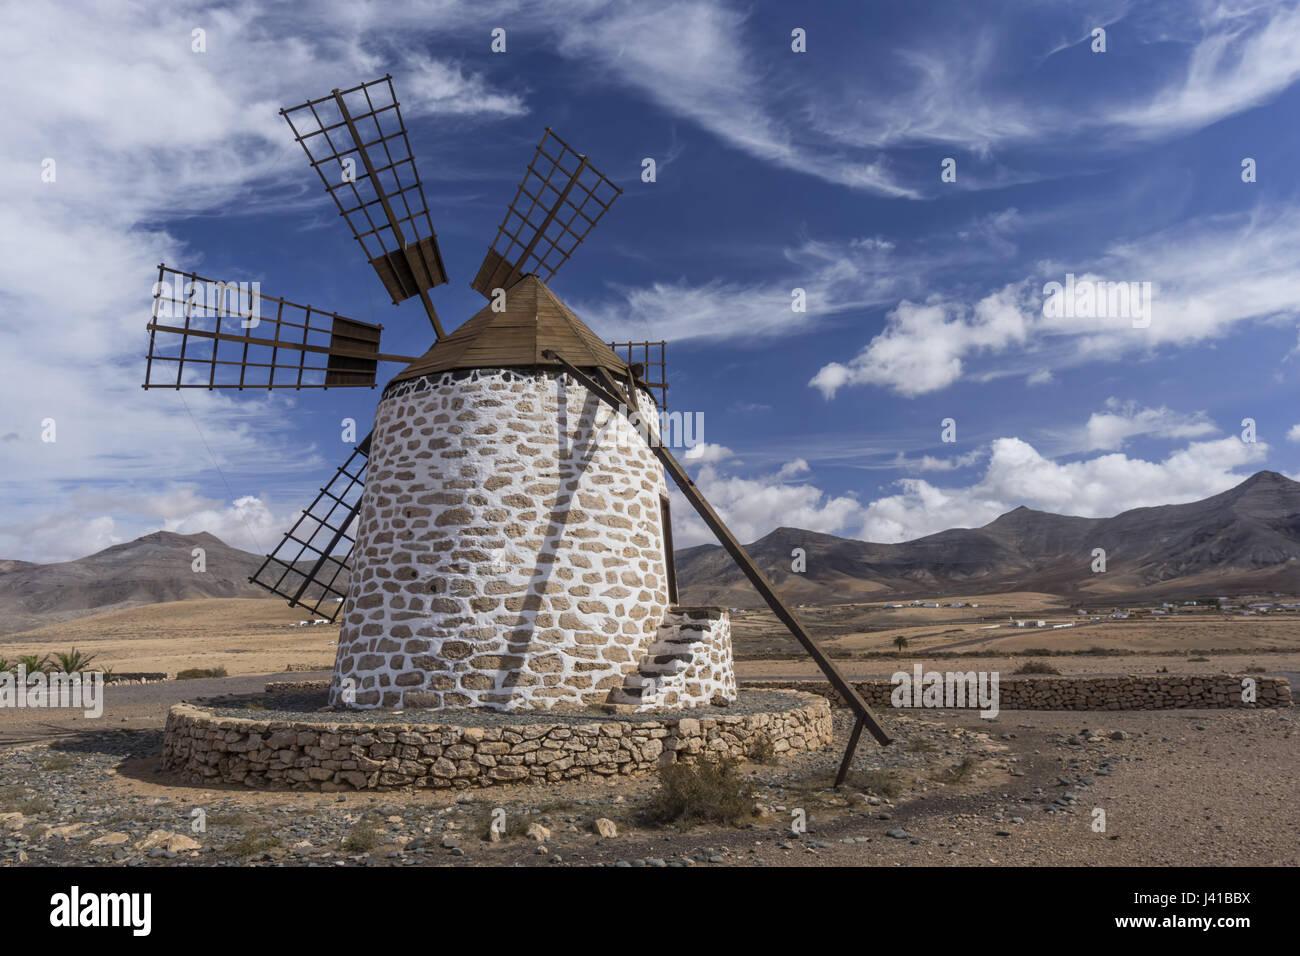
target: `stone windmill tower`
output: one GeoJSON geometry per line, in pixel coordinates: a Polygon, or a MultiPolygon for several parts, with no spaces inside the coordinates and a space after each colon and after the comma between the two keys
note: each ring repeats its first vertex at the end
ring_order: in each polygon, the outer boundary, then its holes
{"type": "MultiPolygon", "coordinates": [[[[540,708],[608,703],[631,678],[636,687],[652,646],[672,639],[664,625],[674,594],[665,473],[650,448],[658,428],[645,436],[568,375],[546,352],[564,355],[578,367],[626,381],[635,372],[572,313],[536,275],[529,274],[506,289],[501,312],[489,305],[396,376],[385,390],[376,415],[332,689],[336,703],[352,687],[357,706],[540,708]]],[[[669,706],[688,706],[736,696],[728,655],[694,679],[665,683],[661,695],[669,706]]],[[[654,424],[657,410],[648,389],[638,383],[634,390],[645,422],[654,424]]],[[[715,634],[715,651],[727,635],[715,634]]]]}
{"type": "Polygon", "coordinates": [[[364,438],[251,579],[328,621],[342,617],[330,702],[344,707],[544,709],[601,704],[618,709],[673,709],[735,700],[728,619],[719,608],[677,608],[666,474],[856,714],[841,779],[864,726],[882,743],[890,742],[855,688],[842,677],[658,438],[656,415],[665,405],[664,342],[605,344],[546,286],[622,191],[547,128],[472,284],[490,304],[448,335],[428,293],[448,280],[390,76],[280,110],[395,305],[418,296],[436,337],[420,358],[379,352],[380,326],[261,293],[259,284],[220,283],[159,265],[144,387],[213,389],[375,387],[380,361],[405,366],[383,389],[371,434],[364,438]]]}

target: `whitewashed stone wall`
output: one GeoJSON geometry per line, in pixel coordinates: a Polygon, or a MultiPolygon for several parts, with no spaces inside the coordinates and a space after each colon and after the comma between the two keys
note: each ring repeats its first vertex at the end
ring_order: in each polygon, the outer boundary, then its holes
{"type": "MultiPolygon", "coordinates": [[[[625,419],[581,387],[543,370],[475,370],[440,374],[391,384],[379,404],[330,694],[331,704],[357,707],[538,709],[603,703],[643,658],[669,605],[659,497],[665,492],[664,475],[650,448],[625,419]]],[[[652,422],[654,403],[642,393],[641,413],[652,422]]]]}
{"type": "Polygon", "coordinates": [[[623,687],[612,693],[610,700],[620,711],[643,712],[731,703],[737,699],[729,617],[722,608],[693,607],[671,609],[661,625],[655,640],[635,673],[628,677],[623,687]]]}

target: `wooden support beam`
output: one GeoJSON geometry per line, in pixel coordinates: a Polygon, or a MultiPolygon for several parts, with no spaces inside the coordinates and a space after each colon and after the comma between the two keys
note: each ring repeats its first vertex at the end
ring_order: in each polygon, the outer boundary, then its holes
{"type": "MultiPolygon", "coordinates": [[[[844,677],[777,593],[774,587],[723,522],[676,459],[657,440],[652,440],[649,447],[687,499],[775,614],[810,655],[826,677],[835,691],[854,713],[856,721],[834,785],[839,786],[845,779],[863,727],[867,727],[880,745],[888,745],[891,740],[855,687],[844,677]]],[[[634,412],[618,389],[610,389],[579,370],[555,352],[546,350],[542,357],[558,362],[577,382],[617,411],[622,406],[625,415],[634,412]]]]}

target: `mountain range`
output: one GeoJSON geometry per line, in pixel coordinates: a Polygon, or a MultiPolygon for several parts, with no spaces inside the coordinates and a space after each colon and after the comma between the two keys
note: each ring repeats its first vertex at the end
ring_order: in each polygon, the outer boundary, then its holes
{"type": "MultiPolygon", "coordinates": [[[[791,602],[820,604],[915,597],[1029,591],[1050,593],[1085,602],[1279,590],[1291,593],[1300,590],[1300,484],[1276,472],[1262,471],[1222,494],[1191,503],[1133,509],[1108,518],[1072,517],[1018,507],[980,528],[952,529],[898,544],[879,544],[780,527],[746,549],[791,602]],[[805,549],[806,571],[792,571],[793,550],[805,549]],[[1094,549],[1105,550],[1105,572],[1093,572],[1094,549]]],[[[760,599],[720,545],[705,545],[677,552],[677,572],[684,602],[756,607],[760,599]]]]}
{"type": "MultiPolygon", "coordinates": [[[[792,528],[778,528],[746,548],[791,603],[824,604],[1025,591],[1052,593],[1085,603],[1273,591],[1300,592],[1300,484],[1274,472],[1262,471],[1226,492],[1197,502],[1135,509],[1107,518],[1072,517],[1018,507],[979,529],[956,528],[897,544],[877,544],[792,528]],[[1093,572],[1095,548],[1105,550],[1106,572],[1093,572]],[[792,570],[794,549],[804,549],[804,571],[792,570]]],[[[247,582],[263,558],[226,545],[213,535],[156,532],[77,560],[47,564],[0,560],[0,633],[14,633],[94,613],[146,604],[198,598],[267,596],[267,592],[247,582]],[[206,572],[194,573],[192,553],[197,546],[205,550],[206,572]]],[[[705,545],[676,552],[681,603],[752,607],[762,602],[721,546],[705,545]]]]}

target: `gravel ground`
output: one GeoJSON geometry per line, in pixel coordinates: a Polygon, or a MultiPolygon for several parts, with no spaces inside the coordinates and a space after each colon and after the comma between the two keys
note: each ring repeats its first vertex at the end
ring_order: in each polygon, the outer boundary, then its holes
{"type": "MultiPolygon", "coordinates": [[[[645,825],[639,815],[657,785],[654,777],[622,777],[606,782],[484,790],[333,795],[179,787],[157,770],[160,730],[52,730],[48,742],[11,748],[0,762],[0,865],[601,865],[618,867],[712,865],[1295,865],[1300,862],[1300,806],[1293,785],[1300,761],[1295,710],[1088,713],[1006,712],[991,722],[965,711],[887,716],[897,743],[882,750],[865,735],[846,788],[830,790],[839,750],[801,756],[775,766],[743,765],[754,786],[755,817],[742,827],[707,825],[685,830],[645,825]],[[508,835],[498,843],[484,840],[494,808],[504,811],[508,835]],[[597,818],[613,820],[619,835],[603,839],[592,832],[597,818]],[[548,831],[541,843],[525,833],[534,822],[548,831]],[[1105,831],[1095,830],[1097,808],[1105,812],[1105,831]],[[194,832],[195,811],[203,812],[205,829],[194,832]],[[797,819],[807,820],[806,832],[791,832],[797,819]]],[[[848,735],[848,714],[836,712],[838,744],[848,735]]]]}
{"type": "MultiPolygon", "coordinates": [[[[327,693],[316,691],[286,691],[272,694],[262,693],[194,701],[221,716],[267,721],[379,724],[428,724],[433,726],[488,727],[528,724],[561,725],[655,721],[662,719],[663,714],[651,713],[610,714],[598,709],[500,712],[486,709],[459,710],[453,713],[423,710],[410,711],[334,709],[327,707],[327,693]]],[[[679,715],[698,718],[745,715],[791,709],[801,702],[793,695],[776,691],[742,690],[731,706],[695,708],[679,715]]]]}

